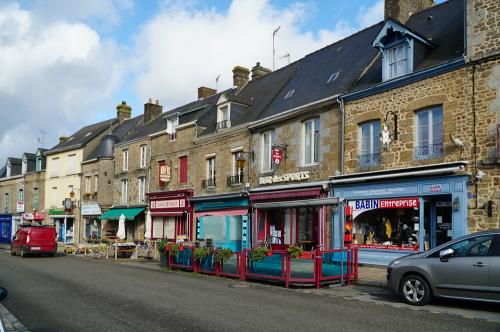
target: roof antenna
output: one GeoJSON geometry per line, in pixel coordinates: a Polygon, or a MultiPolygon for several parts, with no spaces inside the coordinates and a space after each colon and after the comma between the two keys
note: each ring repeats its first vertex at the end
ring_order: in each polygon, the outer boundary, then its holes
{"type": "Polygon", "coordinates": [[[219,85],[218,87],[219,80],[221,76],[221,74],[220,74],[216,77],[215,82],[216,90],[218,91],[219,89],[219,85]]]}
{"type": "Polygon", "coordinates": [[[280,30],[281,26],[278,26],[273,32],[272,36],[273,42],[273,72],[275,69],[275,37],[278,31],[280,30]]]}
{"type": "Polygon", "coordinates": [[[37,140],[39,144],[40,145],[38,146],[43,148],[45,139],[46,132],[42,130],[39,130],[39,131],[41,134],[41,138],[39,137],[37,137],[37,140]]]}
{"type": "Polygon", "coordinates": [[[280,59],[288,58],[287,59],[287,64],[290,64],[290,53],[287,52],[287,53],[280,57],[280,59]]]}

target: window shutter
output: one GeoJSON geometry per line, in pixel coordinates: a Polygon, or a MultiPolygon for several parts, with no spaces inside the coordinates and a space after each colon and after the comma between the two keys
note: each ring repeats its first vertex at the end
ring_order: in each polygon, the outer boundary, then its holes
{"type": "Polygon", "coordinates": [[[187,156],[184,156],[179,158],[179,183],[187,183],[187,156]]]}

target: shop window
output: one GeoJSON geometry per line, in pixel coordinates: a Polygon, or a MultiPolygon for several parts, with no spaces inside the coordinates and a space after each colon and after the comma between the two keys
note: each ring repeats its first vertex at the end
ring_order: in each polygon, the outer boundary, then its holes
{"type": "Polygon", "coordinates": [[[214,241],[226,241],[226,216],[206,216],[202,217],[202,221],[201,228],[202,226],[201,238],[205,240],[210,239],[214,241]]]}
{"type": "Polygon", "coordinates": [[[359,140],[360,144],[359,149],[358,163],[359,167],[375,166],[380,165],[380,121],[377,120],[364,123],[359,125],[359,140]]]}
{"type": "Polygon", "coordinates": [[[85,218],[85,238],[88,239],[100,239],[101,237],[101,221],[97,218],[85,218]]]}
{"type": "Polygon", "coordinates": [[[303,158],[304,165],[311,165],[319,162],[320,133],[320,118],[315,118],[305,121],[303,124],[303,152],[304,160],[303,158]]]}
{"type": "Polygon", "coordinates": [[[273,167],[271,153],[272,155],[272,149],[274,145],[275,141],[275,134],[274,130],[271,130],[266,132],[262,133],[261,138],[262,136],[262,161],[261,168],[262,172],[268,172],[272,171],[273,167]]]}
{"type": "Polygon", "coordinates": [[[163,238],[164,236],[164,222],[163,217],[153,217],[152,224],[152,238],[154,239],[163,238]]]}
{"type": "Polygon", "coordinates": [[[229,216],[229,240],[232,241],[241,241],[242,235],[242,217],[240,216],[229,216]]]}
{"type": "Polygon", "coordinates": [[[140,166],[141,168],[145,168],[147,163],[147,146],[145,145],[141,145],[140,148],[140,166]]]}
{"type": "Polygon", "coordinates": [[[170,239],[175,239],[175,217],[165,217],[164,219],[164,223],[163,228],[164,226],[163,233],[165,238],[170,239]]]}
{"type": "Polygon", "coordinates": [[[398,199],[377,199],[349,201],[346,210],[345,232],[344,237],[344,244],[348,246],[354,245],[362,248],[402,250],[400,249],[415,250],[419,250],[419,233],[420,229],[419,216],[419,198],[400,198],[398,199]]]}
{"type": "Polygon", "coordinates": [[[426,159],[436,157],[443,155],[443,113],[441,105],[432,108],[416,112],[416,135],[415,140],[416,144],[415,149],[415,159],[426,159]]]}
{"type": "Polygon", "coordinates": [[[187,183],[188,173],[188,171],[187,156],[183,156],[179,158],[179,183],[187,183]]]}

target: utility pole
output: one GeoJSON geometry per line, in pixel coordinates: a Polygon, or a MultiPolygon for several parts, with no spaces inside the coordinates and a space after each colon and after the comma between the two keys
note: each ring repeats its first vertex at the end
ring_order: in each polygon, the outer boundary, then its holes
{"type": "Polygon", "coordinates": [[[273,72],[275,69],[275,37],[278,31],[280,30],[281,26],[278,26],[273,32],[272,36],[273,36],[273,66],[273,72]]]}

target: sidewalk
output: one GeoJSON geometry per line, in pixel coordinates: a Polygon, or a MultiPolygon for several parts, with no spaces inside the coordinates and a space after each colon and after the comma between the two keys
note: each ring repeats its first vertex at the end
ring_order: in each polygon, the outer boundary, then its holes
{"type": "Polygon", "coordinates": [[[1,304],[0,305],[0,332],[27,332],[29,331],[23,324],[19,322],[13,314],[6,308],[1,304]],[[3,330],[2,328],[3,325],[3,330]]]}

